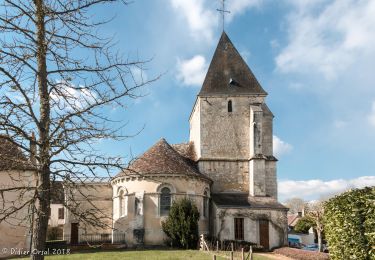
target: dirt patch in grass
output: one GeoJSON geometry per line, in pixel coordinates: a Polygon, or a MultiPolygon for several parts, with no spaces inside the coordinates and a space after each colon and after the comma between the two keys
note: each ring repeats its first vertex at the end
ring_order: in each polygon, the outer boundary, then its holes
{"type": "Polygon", "coordinates": [[[309,251],[305,250],[292,248],[284,247],[285,248],[281,248],[274,250],[274,253],[292,258],[292,259],[301,260],[326,260],[330,259],[329,254],[325,253],[309,251]]]}

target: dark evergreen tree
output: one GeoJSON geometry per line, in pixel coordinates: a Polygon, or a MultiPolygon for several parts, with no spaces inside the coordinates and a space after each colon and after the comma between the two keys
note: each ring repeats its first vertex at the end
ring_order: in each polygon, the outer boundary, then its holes
{"type": "Polygon", "coordinates": [[[195,204],[189,199],[184,198],[174,202],[171,207],[168,217],[165,222],[162,222],[162,226],[163,230],[166,234],[171,240],[172,246],[176,247],[193,249],[197,247],[199,237],[198,230],[198,223],[200,214],[195,204]]]}

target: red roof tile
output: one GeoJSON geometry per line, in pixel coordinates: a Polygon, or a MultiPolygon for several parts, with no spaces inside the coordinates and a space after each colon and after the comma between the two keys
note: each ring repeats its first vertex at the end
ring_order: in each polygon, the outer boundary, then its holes
{"type": "MultiPolygon", "coordinates": [[[[143,174],[181,174],[185,175],[192,176],[202,177],[209,180],[209,178],[199,172],[196,163],[189,158],[181,155],[190,150],[192,148],[186,149],[186,147],[182,145],[179,145],[175,148],[180,151],[181,154],[177,151],[170,145],[169,145],[165,139],[161,139],[154,145],[143,154],[136,159],[130,164],[128,168],[118,174],[116,177],[131,175],[136,174],[142,175],[143,174]]],[[[190,153],[186,153],[191,155],[190,153]]]]}
{"type": "Polygon", "coordinates": [[[19,147],[15,144],[8,140],[9,138],[5,136],[0,136],[0,170],[29,170],[33,169],[33,168],[30,162],[22,152],[19,147]]]}

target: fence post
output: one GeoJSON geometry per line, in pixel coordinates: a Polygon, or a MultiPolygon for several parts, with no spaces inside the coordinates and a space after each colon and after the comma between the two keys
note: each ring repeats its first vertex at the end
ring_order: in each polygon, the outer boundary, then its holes
{"type": "Polygon", "coordinates": [[[213,255],[213,260],[216,260],[216,255],[213,255]]]}
{"type": "Polygon", "coordinates": [[[219,251],[219,241],[216,241],[216,251],[219,251]]]}
{"type": "Polygon", "coordinates": [[[231,250],[233,253],[234,250],[234,246],[232,241],[231,243],[231,250]]]}
{"type": "Polygon", "coordinates": [[[241,248],[241,260],[244,260],[244,248],[241,248]]]}
{"type": "Polygon", "coordinates": [[[253,260],[253,250],[251,245],[250,248],[250,260],[253,260]]]}
{"type": "Polygon", "coordinates": [[[230,254],[230,260],[233,260],[233,251],[231,251],[230,254]]]}

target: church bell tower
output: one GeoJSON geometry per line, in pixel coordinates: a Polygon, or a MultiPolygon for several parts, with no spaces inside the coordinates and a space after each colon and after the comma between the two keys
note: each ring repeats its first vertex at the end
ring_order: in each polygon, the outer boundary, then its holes
{"type": "Polygon", "coordinates": [[[212,193],[236,193],[247,194],[251,197],[268,197],[277,200],[276,165],[276,159],[273,155],[273,145],[272,141],[273,133],[273,115],[265,103],[266,93],[225,32],[223,32],[219,41],[201,89],[197,97],[190,119],[190,139],[194,144],[199,170],[213,180],[212,193]]]}

